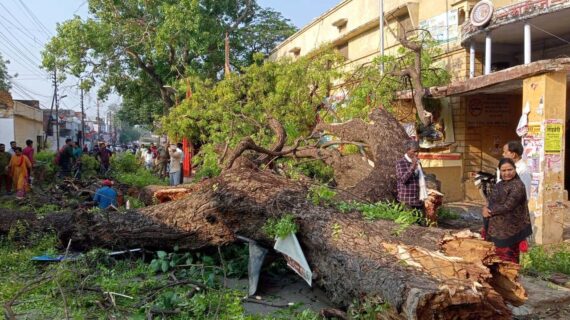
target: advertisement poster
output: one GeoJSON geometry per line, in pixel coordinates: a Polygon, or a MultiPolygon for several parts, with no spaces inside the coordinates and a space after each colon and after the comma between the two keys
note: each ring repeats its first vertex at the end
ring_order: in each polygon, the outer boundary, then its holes
{"type": "Polygon", "coordinates": [[[543,156],[543,142],[541,138],[535,138],[530,136],[526,136],[522,141],[524,149],[523,155],[523,159],[525,159],[527,165],[531,173],[540,173],[540,163],[543,156]]]}
{"type": "Polygon", "coordinates": [[[562,150],[563,125],[562,120],[558,119],[551,119],[546,121],[545,130],[545,134],[544,138],[545,144],[544,149],[546,154],[560,154],[562,150]]]}

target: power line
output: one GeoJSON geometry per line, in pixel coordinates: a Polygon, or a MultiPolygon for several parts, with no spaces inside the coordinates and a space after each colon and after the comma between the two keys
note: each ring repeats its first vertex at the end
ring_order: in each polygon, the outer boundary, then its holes
{"type": "Polygon", "coordinates": [[[35,92],[26,87],[22,84],[16,81],[12,80],[11,81],[12,84],[17,86],[21,89],[26,91],[27,92],[36,96],[38,96],[46,98],[51,98],[51,96],[46,95],[35,92]]]}
{"type": "MultiPolygon", "coordinates": [[[[30,39],[34,44],[37,48],[41,49],[43,48],[43,44],[38,41],[35,36],[32,35],[27,28],[22,28],[12,27],[12,28],[17,30],[23,35],[30,39]],[[29,32],[24,32],[21,30],[25,30],[29,32]]],[[[9,20],[5,17],[1,15],[0,14],[0,18],[2,18],[6,23],[11,24],[11,21],[9,20]]],[[[7,29],[11,29],[10,27],[6,26],[4,27],[7,29]]]]}
{"type": "Polygon", "coordinates": [[[18,0],[19,2],[26,12],[32,19],[36,24],[38,26],[42,29],[49,39],[50,38],[53,36],[51,33],[35,15],[25,4],[22,0],[18,0]]]}
{"type": "MultiPolygon", "coordinates": [[[[12,13],[9,9],[0,2],[0,6],[11,16],[14,21],[24,29],[27,30],[25,25],[12,13]]],[[[33,38],[33,35],[28,31],[28,32],[33,38]]]]}

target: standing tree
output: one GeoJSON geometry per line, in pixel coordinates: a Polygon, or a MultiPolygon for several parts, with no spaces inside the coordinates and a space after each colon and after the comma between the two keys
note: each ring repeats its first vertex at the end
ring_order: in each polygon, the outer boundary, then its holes
{"type": "MultiPolygon", "coordinates": [[[[237,23],[239,34],[247,33],[252,25],[269,23],[290,25],[278,14],[261,16],[261,20],[254,18],[261,9],[251,0],[253,10],[248,20],[240,20],[241,6],[223,5],[219,1],[201,0],[136,1],[132,0],[121,1],[89,0],[89,18],[83,21],[78,17],[58,25],[57,34],[47,45],[43,55],[43,65],[46,69],[74,75],[80,74],[100,84],[99,96],[103,98],[113,90],[123,97],[128,116],[122,119],[133,123],[135,119],[151,125],[157,114],[166,114],[177,100],[167,86],[177,80],[193,75],[215,78],[224,67],[223,31],[237,23]],[[264,17],[276,19],[280,22],[265,21],[264,17]]],[[[263,34],[267,37],[263,42],[265,46],[272,46],[292,33],[293,27],[289,29],[280,28],[271,33],[263,34]]],[[[259,41],[236,48],[243,50],[234,56],[234,60],[250,57],[248,49],[254,47],[259,41]]],[[[252,39],[244,35],[243,39],[252,39]]]]}

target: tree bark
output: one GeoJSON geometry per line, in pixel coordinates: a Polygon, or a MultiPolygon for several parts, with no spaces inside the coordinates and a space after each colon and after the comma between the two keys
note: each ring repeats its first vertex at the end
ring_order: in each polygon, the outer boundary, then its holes
{"type": "Polygon", "coordinates": [[[307,187],[265,171],[236,166],[214,179],[204,181],[198,189],[181,199],[123,213],[116,212],[92,214],[83,213],[50,215],[41,220],[30,214],[16,217],[12,214],[0,213],[0,233],[5,233],[18,222],[36,229],[47,228],[56,230],[63,244],[72,238],[72,246],[82,249],[95,246],[124,249],[142,246],[151,249],[163,249],[177,245],[183,249],[197,249],[228,244],[235,241],[238,234],[253,239],[267,246],[272,246],[274,241],[264,234],[262,228],[268,218],[288,214],[293,214],[299,227],[298,237],[316,278],[316,283],[325,289],[332,301],[340,305],[346,305],[355,299],[370,296],[379,296],[396,310],[410,319],[510,319],[510,313],[505,304],[505,297],[519,303],[524,301],[524,293],[516,282],[516,268],[497,260],[490,245],[469,235],[450,236],[447,230],[411,226],[398,236],[393,233],[397,225],[389,221],[366,221],[357,213],[341,213],[332,208],[314,206],[306,199],[307,187]],[[498,281],[506,291],[498,293],[494,282],[498,281]],[[504,278],[499,278],[501,268],[508,269],[504,278]]]}

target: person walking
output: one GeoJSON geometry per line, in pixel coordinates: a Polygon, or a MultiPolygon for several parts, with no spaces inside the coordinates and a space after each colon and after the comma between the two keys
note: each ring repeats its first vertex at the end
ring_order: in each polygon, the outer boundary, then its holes
{"type": "Polygon", "coordinates": [[[516,172],[516,166],[514,160],[509,158],[504,158],[500,160],[498,167],[500,172],[501,180],[496,186],[490,197],[488,206],[483,207],[482,214],[485,219],[488,219],[488,223],[484,233],[484,238],[494,243],[496,253],[502,260],[519,263],[520,251],[527,251],[528,245],[526,238],[532,234],[532,230],[526,194],[525,185],[516,172]]]}
{"type": "Polygon", "coordinates": [[[30,161],[27,157],[23,155],[21,147],[16,147],[15,153],[11,158],[10,162],[8,166],[8,170],[12,178],[13,188],[15,189],[17,198],[23,198],[30,189],[29,184],[29,173],[31,169],[32,165],[30,161]]]}
{"type": "Polygon", "coordinates": [[[2,189],[3,184],[7,195],[8,194],[11,194],[12,186],[12,180],[9,174],[8,167],[10,163],[12,155],[5,151],[5,145],[0,143],[0,193],[2,189]]]}
{"type": "Polygon", "coordinates": [[[180,184],[180,180],[181,170],[182,168],[180,160],[182,156],[182,152],[181,152],[177,150],[177,146],[173,144],[173,145],[170,146],[170,168],[169,175],[170,185],[173,186],[180,184]]]}
{"type": "Polygon", "coordinates": [[[410,140],[405,142],[405,156],[396,162],[397,188],[397,193],[398,201],[412,209],[415,209],[419,211],[423,214],[424,210],[424,205],[423,201],[428,197],[424,174],[418,158],[419,146],[417,141],[410,140]]]}

